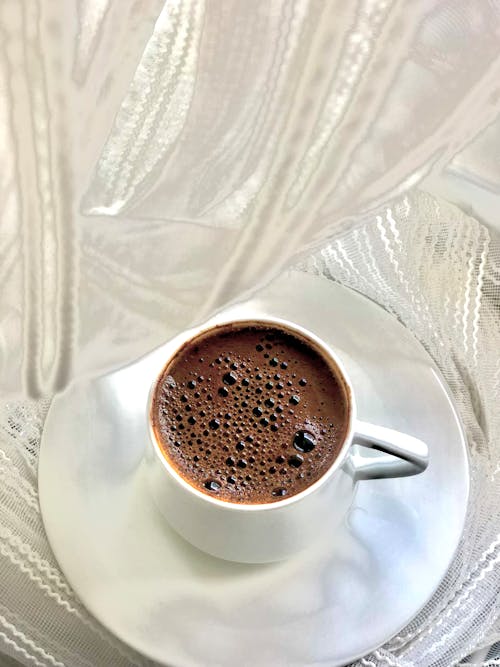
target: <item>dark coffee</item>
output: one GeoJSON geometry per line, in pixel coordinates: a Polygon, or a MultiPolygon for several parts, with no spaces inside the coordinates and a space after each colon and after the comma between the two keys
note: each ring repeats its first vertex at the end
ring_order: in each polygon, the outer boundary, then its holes
{"type": "Polygon", "coordinates": [[[157,383],[152,404],[152,423],[159,444],[168,462],[193,487],[211,496],[230,502],[250,504],[275,502],[303,491],[326,473],[336,458],[345,439],[348,423],[349,409],[344,386],[323,356],[304,339],[284,329],[256,324],[237,324],[213,329],[187,343],[168,364],[157,383]]]}

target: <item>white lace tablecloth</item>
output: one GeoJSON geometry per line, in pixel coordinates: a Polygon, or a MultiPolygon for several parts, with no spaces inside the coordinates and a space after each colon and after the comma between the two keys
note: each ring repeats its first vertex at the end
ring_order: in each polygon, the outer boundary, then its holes
{"type": "Polygon", "coordinates": [[[38,507],[36,468],[41,432],[51,398],[74,378],[115,367],[141,355],[184,327],[294,265],[355,288],[395,314],[427,348],[447,379],[468,434],[472,490],[466,530],[452,566],[432,600],[400,634],[358,664],[366,666],[443,667],[459,664],[497,665],[500,617],[500,252],[497,232],[500,195],[500,6],[497,0],[374,0],[315,2],[311,0],[142,0],[3,0],[0,4],[0,286],[0,649],[2,666],[13,658],[25,665],[112,667],[152,664],[116,640],[87,613],[57,567],[45,537],[38,507]]]}

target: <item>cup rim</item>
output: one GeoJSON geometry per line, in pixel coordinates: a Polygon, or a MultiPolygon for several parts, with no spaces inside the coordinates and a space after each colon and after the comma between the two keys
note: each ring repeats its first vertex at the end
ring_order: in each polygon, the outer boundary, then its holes
{"type": "Polygon", "coordinates": [[[200,325],[184,331],[170,341],[169,347],[173,346],[173,351],[169,352],[169,357],[153,380],[149,393],[147,404],[148,433],[154,449],[155,454],[170,477],[186,491],[205,503],[234,512],[246,512],[269,511],[293,505],[320,490],[343,464],[352,443],[356,413],[355,398],[351,382],[343,364],[334,350],[315,334],[303,326],[280,317],[241,315],[222,319],[215,317],[200,325]],[[158,384],[166,368],[182,347],[204,334],[217,329],[222,329],[232,324],[240,325],[273,326],[297,334],[313,346],[325,359],[342,385],[344,390],[348,409],[348,423],[343,443],[337,456],[326,472],[312,484],[297,494],[271,503],[238,503],[219,499],[208,495],[188,483],[169,462],[161,449],[154,430],[152,417],[153,399],[158,384]]]}

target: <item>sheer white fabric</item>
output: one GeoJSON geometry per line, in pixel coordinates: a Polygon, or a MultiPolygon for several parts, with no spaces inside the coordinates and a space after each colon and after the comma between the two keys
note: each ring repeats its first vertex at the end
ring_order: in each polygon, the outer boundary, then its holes
{"type": "Polygon", "coordinates": [[[444,667],[499,639],[500,472],[500,255],[498,238],[471,215],[421,189],[422,182],[450,170],[493,192],[500,187],[498,133],[500,102],[500,4],[495,0],[314,2],[305,0],[203,1],[67,0],[4,0],[0,5],[0,144],[2,151],[0,218],[0,385],[3,396],[0,417],[0,650],[27,665],[102,666],[150,664],[107,633],[83,608],[58,569],[43,533],[37,499],[36,466],[43,421],[52,396],[73,378],[118,366],[158,345],[175,332],[266,281],[291,263],[362,291],[398,317],[426,346],[448,380],[467,431],[471,452],[472,494],[466,531],[452,567],[431,602],[403,632],[359,664],[444,667]]]}

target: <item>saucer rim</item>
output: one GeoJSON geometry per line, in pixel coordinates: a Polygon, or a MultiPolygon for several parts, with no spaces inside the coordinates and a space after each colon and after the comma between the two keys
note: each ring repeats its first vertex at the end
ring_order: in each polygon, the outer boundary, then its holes
{"type": "MultiPolygon", "coordinates": [[[[453,448],[460,449],[463,454],[464,479],[466,490],[462,505],[464,509],[459,533],[456,538],[456,543],[436,584],[419,607],[414,609],[410,615],[402,621],[396,630],[391,635],[359,652],[346,658],[348,663],[358,660],[390,641],[422,610],[437,591],[459,548],[468,510],[470,491],[470,456],[465,429],[449,387],[434,360],[415,335],[395,316],[375,301],[356,290],[334,283],[339,288],[355,293],[359,297],[370,302],[382,310],[407,333],[412,335],[417,345],[425,352],[429,365],[446,396],[449,407],[455,419],[461,442],[454,442],[453,448]]],[[[134,637],[134,644],[130,643],[119,627],[115,627],[113,620],[94,607],[85,590],[81,591],[79,583],[75,586],[71,574],[67,573],[54,550],[52,550],[55,559],[73,590],[90,614],[108,631],[133,651],[146,658],[168,666],[168,656],[160,658],[151,651],[146,643],[134,637]]],[[[44,475],[39,475],[43,465],[42,456],[46,431],[45,426],[49,421],[59,402],[77,387],[92,383],[119,372],[134,365],[154,352],[159,352],[170,340],[146,355],[126,365],[96,376],[83,378],[71,383],[65,391],[51,401],[43,429],[37,468],[39,499],[42,521],[50,545],[52,549],[51,530],[44,504],[44,475]]],[[[330,280],[322,276],[313,276],[294,271],[302,277],[320,279],[331,284],[330,280]]],[[[191,667],[192,662],[177,662],[175,667],[191,667]]],[[[216,317],[232,309],[232,305],[213,316],[216,317]]],[[[334,662],[331,667],[340,666],[345,662],[334,662]]],[[[203,552],[196,550],[205,556],[203,552]]],[[[212,317],[207,322],[212,321],[212,317]]]]}

